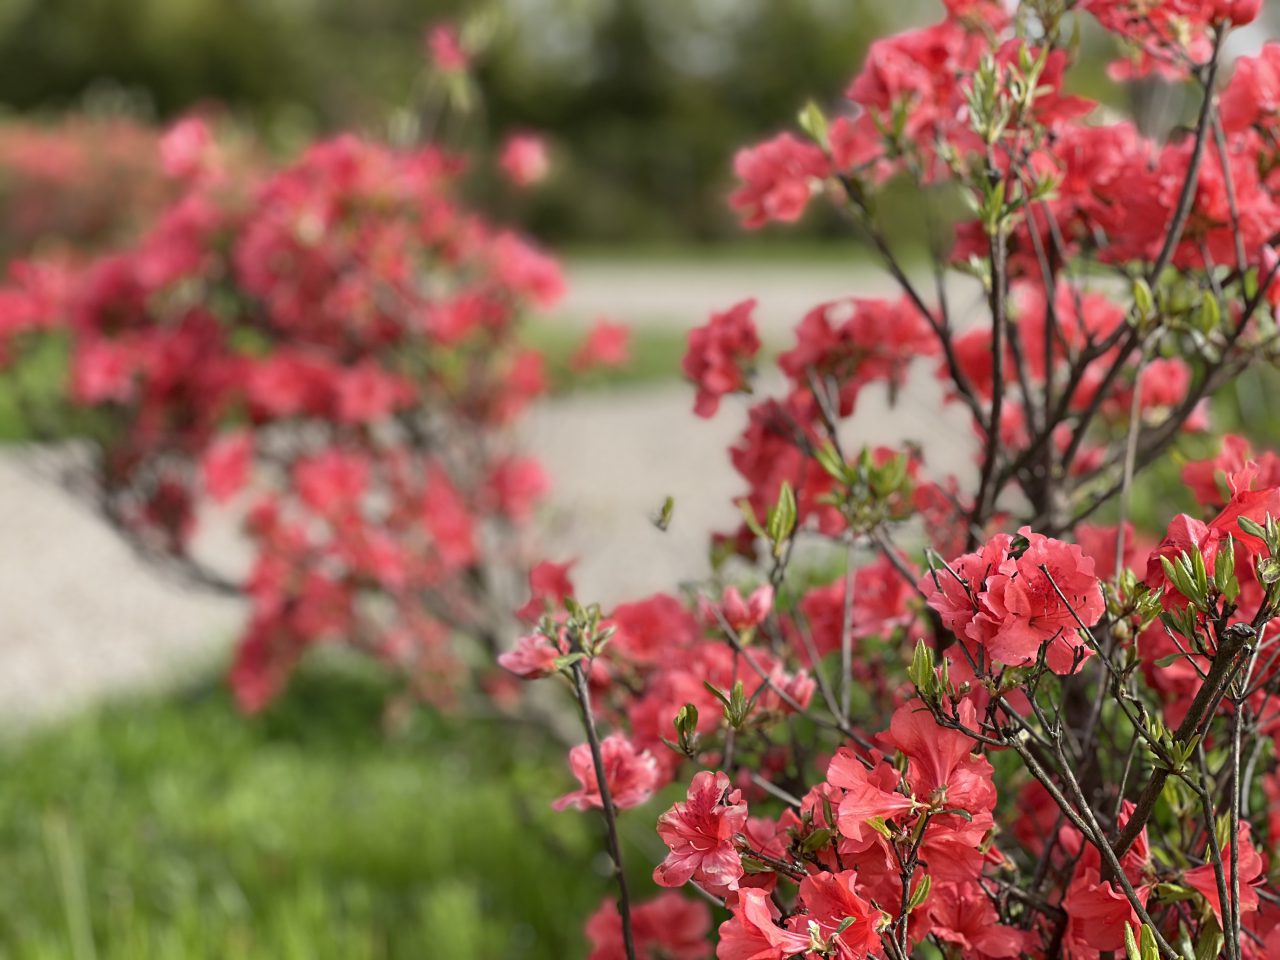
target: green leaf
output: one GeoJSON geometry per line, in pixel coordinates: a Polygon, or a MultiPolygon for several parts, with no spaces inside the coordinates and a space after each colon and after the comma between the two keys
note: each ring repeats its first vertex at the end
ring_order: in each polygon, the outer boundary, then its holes
{"type": "Polygon", "coordinates": [[[781,557],[787,543],[795,528],[798,514],[795,494],[789,483],[784,481],[781,486],[777,503],[769,512],[766,523],[766,536],[772,545],[775,557],[781,557]]]}
{"type": "Polygon", "coordinates": [[[661,531],[666,532],[669,527],[673,517],[675,502],[673,497],[666,496],[658,512],[653,518],[654,525],[661,531]]]}
{"type": "Polygon", "coordinates": [[[911,663],[908,669],[909,678],[922,698],[927,701],[935,700],[938,694],[933,655],[927,643],[923,638],[918,638],[911,663]]]}
{"type": "Polygon", "coordinates": [[[553,666],[557,671],[566,669],[579,662],[586,659],[586,654],[579,652],[574,652],[556,658],[553,662],[553,666]]]}
{"type": "Polygon", "coordinates": [[[814,457],[825,472],[834,479],[843,482],[847,482],[847,466],[834,445],[829,440],[818,447],[815,452],[814,457]]]}
{"type": "Polygon", "coordinates": [[[819,828],[805,838],[802,844],[801,849],[803,853],[810,854],[815,853],[830,844],[835,835],[834,831],[828,828],[819,828]]]}
{"type": "Polygon", "coordinates": [[[1155,308],[1155,301],[1151,288],[1145,279],[1141,277],[1136,277],[1133,282],[1133,293],[1135,306],[1141,318],[1145,318],[1151,316],[1155,308]]]}
{"type": "Polygon", "coordinates": [[[1141,960],[1141,953],[1136,939],[1133,932],[1133,924],[1126,922],[1124,932],[1126,960],[1141,960]]]}
{"type": "Polygon", "coordinates": [[[1265,541],[1266,537],[1266,531],[1263,526],[1250,518],[1240,515],[1237,519],[1238,524],[1245,533],[1249,534],[1265,541]]]}
{"type": "Polygon", "coordinates": [[[703,683],[705,688],[717,698],[727,711],[732,708],[729,697],[723,692],[709,681],[704,680],[703,683]]]}
{"type": "Polygon", "coordinates": [[[801,111],[798,117],[799,127],[812,138],[817,144],[825,149],[829,149],[828,128],[828,122],[824,113],[815,101],[810,100],[801,111]]]}
{"type": "Polygon", "coordinates": [[[1221,321],[1221,311],[1217,298],[1211,295],[1206,295],[1201,302],[1197,318],[1198,324],[1201,330],[1207,333],[1212,331],[1218,327],[1221,321]]]}
{"type": "Polygon", "coordinates": [[[869,818],[865,821],[866,825],[870,827],[878,833],[887,839],[892,838],[892,832],[884,818],[878,816],[869,818]]]}
{"type": "Polygon", "coordinates": [[[1154,931],[1150,926],[1143,924],[1141,928],[1140,945],[1140,956],[1141,960],[1160,960],[1159,952],[1155,936],[1154,931]]]}
{"type": "Polygon", "coordinates": [[[925,874],[910,895],[907,906],[907,912],[910,913],[923,904],[929,895],[931,888],[931,875],[925,874]]]}
{"type": "Polygon", "coordinates": [[[1215,587],[1219,594],[1226,594],[1232,577],[1234,573],[1234,539],[1232,535],[1228,534],[1226,541],[1221,545],[1215,558],[1215,569],[1214,573],[1215,587]]]}
{"type": "Polygon", "coordinates": [[[757,518],[753,509],[747,499],[744,498],[738,501],[739,508],[743,516],[745,524],[752,533],[761,538],[767,538],[767,534],[757,518]]]}
{"type": "Polygon", "coordinates": [[[1209,923],[1202,927],[1201,933],[1195,947],[1195,960],[1216,960],[1221,954],[1225,944],[1225,940],[1222,932],[1211,918],[1209,923]]]}

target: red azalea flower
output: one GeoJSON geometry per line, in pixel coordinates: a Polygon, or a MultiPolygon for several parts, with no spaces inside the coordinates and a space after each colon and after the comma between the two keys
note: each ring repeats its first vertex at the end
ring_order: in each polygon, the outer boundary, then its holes
{"type": "MultiPolygon", "coordinates": [[[[708,948],[706,937],[711,927],[710,911],[705,903],[688,899],[675,892],[664,892],[648,902],[633,905],[631,910],[632,932],[638,960],[705,960],[708,948]]],[[[585,931],[592,948],[586,960],[627,960],[621,922],[616,902],[607,898],[587,922],[585,931]]]]}
{"type": "Polygon", "coordinates": [[[682,363],[683,370],[698,388],[694,411],[699,417],[710,417],[717,411],[721,396],[745,389],[747,380],[742,367],[751,361],[762,347],[752,316],[756,303],[755,298],[740,302],[726,311],[713,313],[707,324],[689,331],[688,348],[682,363]]]}
{"type": "Polygon", "coordinates": [[[570,365],[574,370],[581,371],[599,367],[616,368],[625,366],[630,360],[630,330],[626,325],[602,318],[597,320],[584,341],[571,358],[570,365]]]}
{"type": "Polygon", "coordinates": [[[543,634],[529,634],[518,637],[515,648],[498,656],[497,660],[499,665],[519,677],[527,680],[536,679],[551,675],[556,669],[556,660],[567,653],[567,649],[563,649],[543,634]]]}
{"type": "Polygon", "coordinates": [[[863,960],[882,947],[877,929],[881,916],[880,912],[854,891],[858,878],[856,871],[848,870],[837,873],[821,872],[807,876],[800,884],[799,897],[807,912],[807,917],[797,918],[807,932],[809,922],[816,923],[824,941],[836,949],[835,956],[841,960],[863,960]]]}
{"type": "Polygon", "coordinates": [[[744,828],[748,812],[739,790],[731,790],[728,776],[722,772],[701,771],[694,776],[689,788],[686,802],[678,802],[658,819],[658,833],[671,851],[654,872],[654,882],[663,887],[678,887],[691,879],[713,887],[735,890],[744,872],[733,838],[744,828]]]}
{"type": "Polygon", "coordinates": [[[1087,656],[1089,652],[1079,634],[1080,627],[1092,627],[1102,616],[1105,606],[1093,561],[1084,555],[1079,546],[1037,535],[1024,526],[1019,532],[1030,544],[1019,557],[1006,559],[988,581],[980,596],[981,612],[968,627],[969,638],[983,642],[994,661],[1016,666],[1034,661],[1042,644],[1049,644],[1047,655],[1050,668],[1056,672],[1070,672],[1077,650],[1087,656]]]}
{"type": "MultiPolygon", "coordinates": [[[[1237,873],[1240,885],[1239,909],[1241,913],[1256,912],[1259,907],[1259,897],[1256,888],[1264,879],[1264,861],[1251,842],[1251,827],[1246,823],[1240,823],[1237,845],[1239,854],[1237,873]]],[[[1222,912],[1214,867],[1211,862],[1187,871],[1184,875],[1184,882],[1202,895],[1209,904],[1220,924],[1222,924],[1222,912]]],[[[1230,880],[1232,859],[1230,845],[1226,843],[1222,850],[1223,869],[1228,879],[1228,895],[1231,891],[1230,880]]]]}
{"type": "Polygon", "coordinates": [[[782,133],[771,140],[738,151],[734,159],[734,170],[742,185],[730,198],[731,205],[741,213],[745,227],[757,228],[769,221],[794,222],[800,218],[818,182],[830,175],[830,165],[823,151],[815,145],[801,141],[788,133],[782,133]]]}
{"type": "Polygon", "coordinates": [[[545,141],[537,135],[528,133],[518,133],[507,136],[500,149],[498,163],[501,170],[514,185],[521,187],[532,186],[545,178],[550,168],[550,162],[545,141]]]}
{"type": "MultiPolygon", "coordinates": [[[[651,798],[659,782],[658,764],[648,750],[639,750],[622,734],[612,734],[604,739],[600,745],[606,780],[614,806],[620,810],[641,805],[651,798]]],[[[583,810],[593,807],[600,808],[603,804],[590,744],[580,744],[570,751],[569,758],[572,771],[582,787],[557,799],[553,804],[553,809],[562,810],[570,806],[583,810]]]]}
{"type": "Polygon", "coordinates": [[[576,595],[569,573],[575,561],[559,564],[548,561],[541,561],[531,569],[528,576],[530,599],[515,613],[519,619],[531,623],[535,622],[550,609],[559,609],[565,599],[576,595]]]}
{"type": "Polygon", "coordinates": [[[801,935],[778,926],[776,910],[764,890],[744,889],[739,891],[731,919],[721,924],[716,949],[717,960],[785,960],[795,955],[807,952],[811,941],[807,933],[801,935]]]}

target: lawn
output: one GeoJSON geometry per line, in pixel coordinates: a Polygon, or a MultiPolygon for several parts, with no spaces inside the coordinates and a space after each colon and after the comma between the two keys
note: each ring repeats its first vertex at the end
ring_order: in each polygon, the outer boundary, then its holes
{"type": "Polygon", "coordinates": [[[0,791],[0,854],[7,876],[0,888],[0,958],[93,960],[227,958],[286,960],[441,957],[451,960],[555,960],[584,955],[579,926],[608,888],[604,878],[584,868],[598,842],[594,817],[550,811],[550,800],[571,786],[562,758],[548,755],[535,733],[500,721],[449,721],[421,708],[393,735],[381,728],[386,685],[363,672],[328,666],[305,669],[284,699],[259,717],[237,716],[219,678],[170,695],[110,706],[7,745],[0,791]]]}

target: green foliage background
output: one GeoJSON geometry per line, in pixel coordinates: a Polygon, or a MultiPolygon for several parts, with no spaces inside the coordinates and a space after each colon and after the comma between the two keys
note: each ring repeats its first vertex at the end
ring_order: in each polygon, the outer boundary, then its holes
{"type": "Polygon", "coordinates": [[[562,174],[523,211],[535,231],[553,241],[600,242],[724,238],[735,230],[723,201],[731,180],[730,158],[735,147],[789,124],[807,97],[837,100],[872,37],[913,14],[936,15],[934,4],[886,4],[865,0],[503,0],[488,4],[424,0],[0,0],[0,104],[16,111],[49,111],[86,104],[128,108],[163,119],[214,101],[248,119],[273,143],[289,147],[317,133],[340,128],[380,129],[392,108],[407,103],[421,79],[424,26],[486,7],[493,11],[493,45],[478,67],[491,129],[535,128],[551,135],[562,174]]]}

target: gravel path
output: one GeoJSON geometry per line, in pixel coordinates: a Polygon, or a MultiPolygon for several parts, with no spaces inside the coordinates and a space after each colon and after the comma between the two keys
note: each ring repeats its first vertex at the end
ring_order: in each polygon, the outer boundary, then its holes
{"type": "MultiPolygon", "coordinates": [[[[570,263],[568,270],[569,291],[560,313],[565,322],[584,325],[601,316],[613,317],[629,323],[684,328],[703,323],[713,310],[723,310],[750,296],[758,300],[756,319],[765,341],[785,343],[802,316],[817,304],[844,296],[897,298],[900,289],[886,272],[852,257],[847,267],[836,263],[736,262],[718,263],[666,261],[649,265],[595,260],[570,263]]],[[[976,283],[952,274],[946,287],[956,315],[964,316],[982,293],[976,283]]],[[[932,277],[912,269],[913,280],[931,300],[932,277]]]]}
{"type": "MultiPolygon", "coordinates": [[[[241,605],[170,581],[140,560],[95,516],[51,480],[48,452],[16,447],[0,452],[0,715],[12,724],[49,720],[106,696],[154,687],[223,658],[244,612],[241,605]]],[[[580,594],[607,604],[664,589],[705,574],[707,533],[736,523],[732,497],[742,491],[725,452],[745,421],[745,403],[729,402],[711,422],[692,417],[690,388],[675,383],[648,388],[575,396],[540,405],[524,426],[524,441],[547,465],[556,490],[545,516],[546,556],[555,559],[578,557],[575,575],[580,594]],[[667,494],[676,498],[674,522],[665,534],[648,520],[667,494]]],[[[815,302],[850,292],[866,294],[884,291],[849,287],[844,272],[826,268],[784,268],[591,265],[571,272],[575,292],[565,312],[573,319],[604,313],[684,326],[753,292],[761,298],[761,323],[779,337],[815,302]]],[[[942,408],[940,390],[927,375],[904,391],[901,405],[889,411],[880,390],[865,394],[851,445],[922,440],[951,470],[966,463],[971,445],[963,419],[942,408]]],[[[203,556],[234,564],[240,553],[230,517],[220,516],[198,546],[203,556]]]]}

